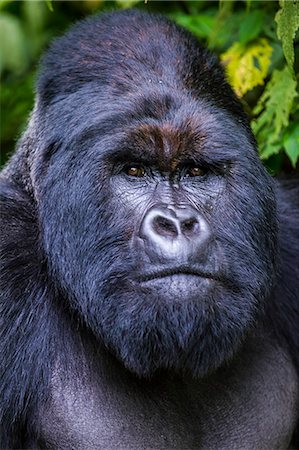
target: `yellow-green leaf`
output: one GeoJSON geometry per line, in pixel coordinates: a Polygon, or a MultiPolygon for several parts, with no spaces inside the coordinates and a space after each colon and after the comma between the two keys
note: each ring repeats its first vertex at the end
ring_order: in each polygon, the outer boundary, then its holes
{"type": "Polygon", "coordinates": [[[238,96],[242,96],[247,92],[258,85],[263,85],[268,72],[271,61],[272,48],[266,39],[261,39],[250,45],[244,46],[237,42],[232,45],[226,52],[222,54],[221,59],[226,67],[228,78],[238,96]]]}

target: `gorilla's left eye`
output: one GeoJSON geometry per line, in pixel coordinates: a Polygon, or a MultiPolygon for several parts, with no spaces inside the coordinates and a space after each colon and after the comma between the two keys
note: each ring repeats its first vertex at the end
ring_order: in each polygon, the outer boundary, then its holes
{"type": "Polygon", "coordinates": [[[137,165],[133,164],[131,165],[127,165],[124,169],[125,172],[128,176],[133,177],[144,177],[146,173],[144,167],[140,165],[137,165]]]}
{"type": "Polygon", "coordinates": [[[190,177],[204,176],[206,174],[206,170],[204,168],[197,166],[190,166],[192,167],[188,167],[185,172],[185,176],[190,177]]]}

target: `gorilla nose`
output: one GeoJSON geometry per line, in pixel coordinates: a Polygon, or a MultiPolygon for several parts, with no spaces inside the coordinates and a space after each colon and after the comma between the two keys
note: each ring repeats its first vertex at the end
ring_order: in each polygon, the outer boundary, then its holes
{"type": "Polygon", "coordinates": [[[192,215],[182,215],[176,211],[170,210],[163,211],[155,210],[153,215],[149,215],[150,219],[145,221],[145,226],[148,230],[149,234],[152,234],[152,238],[159,237],[163,237],[170,240],[179,239],[180,235],[190,236],[189,238],[196,237],[199,233],[199,220],[195,217],[190,216],[192,215]]]}
{"type": "Polygon", "coordinates": [[[161,262],[166,259],[175,258],[180,262],[187,262],[201,250],[202,250],[206,243],[210,234],[208,225],[205,219],[194,209],[189,207],[182,208],[163,205],[158,207],[154,207],[147,212],[142,222],[140,230],[140,236],[144,241],[147,252],[151,258],[156,257],[161,262]]]}

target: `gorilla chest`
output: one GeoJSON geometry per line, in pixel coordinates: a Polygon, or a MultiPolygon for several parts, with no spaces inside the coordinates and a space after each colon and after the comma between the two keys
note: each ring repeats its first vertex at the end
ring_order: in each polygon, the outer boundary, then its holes
{"type": "Polygon", "coordinates": [[[96,391],[89,386],[85,388],[81,385],[76,388],[68,386],[62,390],[58,389],[53,391],[51,401],[41,415],[42,440],[40,444],[42,448],[67,449],[126,449],[170,449],[197,448],[200,440],[198,421],[194,421],[194,400],[188,399],[183,399],[182,392],[177,392],[176,397],[170,393],[162,390],[158,394],[158,389],[142,391],[137,386],[114,386],[113,390],[104,388],[96,391]]]}
{"type": "MultiPolygon", "coordinates": [[[[232,449],[272,449],[287,448],[290,441],[296,416],[298,393],[298,382],[291,368],[287,369],[285,365],[276,367],[275,371],[268,365],[253,371],[246,367],[247,377],[245,383],[238,370],[244,370],[242,362],[242,369],[238,367],[231,371],[219,374],[199,383],[191,380],[160,380],[150,383],[143,383],[112,375],[103,377],[100,383],[95,383],[82,379],[66,383],[54,378],[50,400],[40,414],[40,448],[57,449],[142,450],[157,449],[161,450],[204,449],[228,448],[232,449]],[[281,380],[287,381],[288,390],[282,389],[281,380]]],[[[251,362],[258,362],[251,358],[251,362]]]]}

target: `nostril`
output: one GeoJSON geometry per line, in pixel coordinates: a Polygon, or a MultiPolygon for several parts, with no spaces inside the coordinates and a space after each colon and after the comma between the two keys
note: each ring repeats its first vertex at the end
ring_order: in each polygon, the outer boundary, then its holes
{"type": "Polygon", "coordinates": [[[156,216],[153,220],[152,225],[154,232],[162,236],[169,237],[175,237],[178,235],[178,231],[174,222],[167,218],[162,216],[156,216]]]}
{"type": "Polygon", "coordinates": [[[194,218],[183,221],[181,224],[181,230],[184,235],[192,235],[197,234],[200,230],[200,225],[197,219],[194,218]]]}
{"type": "Polygon", "coordinates": [[[139,236],[141,239],[140,244],[144,246],[145,251],[151,262],[157,262],[162,265],[167,262],[174,261],[184,264],[196,258],[199,251],[204,251],[209,241],[210,232],[209,227],[204,218],[194,208],[172,207],[165,205],[160,205],[151,208],[147,211],[140,225],[139,236]]]}

